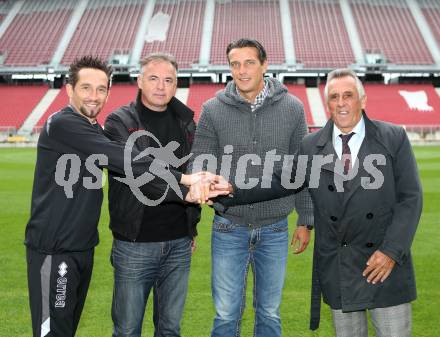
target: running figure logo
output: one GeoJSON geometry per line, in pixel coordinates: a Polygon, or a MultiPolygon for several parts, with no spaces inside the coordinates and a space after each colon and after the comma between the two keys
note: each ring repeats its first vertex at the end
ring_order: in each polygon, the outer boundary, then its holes
{"type": "Polygon", "coordinates": [[[165,199],[170,187],[171,187],[178,196],[183,199],[182,193],[179,187],[179,184],[175,177],[169,170],[169,166],[176,168],[182,165],[193,155],[191,153],[180,159],[173,153],[179,146],[179,142],[173,141],[169,142],[164,148],[159,140],[150,132],[144,130],[140,130],[131,134],[126,143],[124,151],[124,164],[125,178],[115,177],[115,179],[128,185],[133,193],[139,201],[148,206],[157,206],[165,199]],[[146,156],[152,156],[154,159],[149,168],[149,172],[145,172],[135,179],[131,165],[131,157],[135,141],[142,136],[150,137],[157,145],[157,147],[148,147],[136,156],[133,161],[138,160],[146,156]],[[152,200],[145,196],[139,188],[152,180],[156,177],[162,179],[168,184],[162,196],[156,200],[152,200]]]}

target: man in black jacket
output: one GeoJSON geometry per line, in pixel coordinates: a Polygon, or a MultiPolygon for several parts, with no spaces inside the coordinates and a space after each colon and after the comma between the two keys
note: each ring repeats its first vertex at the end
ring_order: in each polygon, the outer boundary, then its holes
{"type": "MultiPolygon", "coordinates": [[[[96,120],[108,97],[112,69],[99,59],[87,56],[75,61],[69,68],[69,82],[66,87],[70,102],[68,106],[50,116],[44,126],[38,141],[37,156],[32,197],[31,216],[26,227],[25,242],[27,253],[29,296],[34,337],[41,336],[59,337],[74,336],[84,304],[92,272],[94,248],[99,242],[97,229],[102,201],[102,172],[97,166],[106,167],[123,175],[125,170],[127,162],[136,176],[141,175],[155,161],[149,155],[134,161],[124,153],[124,145],[110,140],[104,136],[102,129],[96,120]]],[[[147,190],[149,198],[156,199],[164,195],[169,188],[164,180],[156,179],[149,182],[147,190]]],[[[172,174],[176,181],[189,185],[198,179],[173,170],[164,170],[160,175],[172,174]]],[[[187,197],[187,189],[183,187],[176,193],[167,192],[165,200],[184,204],[179,195],[187,197]]],[[[137,156],[138,152],[134,151],[128,155],[137,156]]]]}
{"type": "MultiPolygon", "coordinates": [[[[116,172],[110,172],[109,191],[110,226],[114,237],[111,259],[114,270],[114,288],[112,310],[112,317],[114,324],[113,337],[140,337],[145,308],[150,291],[154,290],[154,315],[155,337],[180,336],[180,323],[187,291],[190,265],[192,240],[196,233],[196,225],[200,218],[200,207],[193,205],[186,205],[172,201],[159,204],[155,200],[147,199],[141,200],[127,185],[120,182],[120,175],[116,172]]],[[[110,114],[105,123],[105,133],[110,139],[124,143],[131,137],[136,136],[134,146],[137,150],[156,155],[179,172],[184,172],[187,166],[183,164],[189,156],[195,129],[192,111],[175,97],[177,85],[177,63],[172,56],[165,54],[152,54],[141,61],[141,73],[138,79],[139,90],[136,100],[130,104],[122,107],[110,114]],[[135,133],[143,130],[143,135],[137,137],[135,133]]]]}

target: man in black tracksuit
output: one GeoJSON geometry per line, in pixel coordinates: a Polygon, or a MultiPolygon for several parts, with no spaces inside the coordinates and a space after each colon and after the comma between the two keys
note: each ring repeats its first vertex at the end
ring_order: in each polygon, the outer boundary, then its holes
{"type": "MultiPolygon", "coordinates": [[[[101,180],[102,172],[98,167],[105,167],[122,174],[124,170],[124,145],[110,140],[104,136],[101,126],[97,123],[96,118],[107,100],[111,73],[111,68],[97,58],[84,57],[71,64],[69,75],[69,83],[66,88],[70,101],[69,105],[51,116],[45,124],[38,141],[37,156],[32,197],[31,216],[26,227],[25,242],[27,253],[29,296],[34,337],[69,337],[74,336],[85,300],[92,272],[94,247],[99,243],[97,227],[103,197],[101,180]]],[[[166,181],[156,179],[148,184],[148,197],[154,199],[163,195],[167,188],[166,181]]],[[[153,161],[152,157],[145,157],[131,163],[132,169],[136,176],[145,172],[153,161]]],[[[188,184],[188,177],[174,170],[169,170],[175,177],[177,181],[188,184]]],[[[176,193],[167,192],[166,200],[184,204],[176,193]]],[[[183,186],[181,193],[186,196],[183,186]]]]}
{"type": "MultiPolygon", "coordinates": [[[[187,291],[191,254],[191,242],[196,233],[196,225],[200,218],[200,207],[193,205],[185,205],[171,201],[155,205],[152,199],[144,203],[139,200],[126,185],[114,179],[120,174],[109,172],[109,199],[110,225],[114,238],[111,259],[114,270],[114,286],[112,312],[114,326],[113,337],[140,337],[147,300],[152,288],[154,292],[154,313],[155,337],[180,336],[180,323],[187,291]]],[[[137,99],[130,104],[122,107],[110,114],[105,123],[105,133],[111,139],[125,143],[134,132],[144,130],[151,134],[137,139],[135,147],[138,151],[159,149],[165,155],[169,165],[182,172],[186,170],[185,159],[189,155],[195,130],[192,111],[175,97],[177,85],[177,64],[172,56],[164,54],[153,54],[141,61],[141,73],[138,79],[139,89],[137,99]]]]}

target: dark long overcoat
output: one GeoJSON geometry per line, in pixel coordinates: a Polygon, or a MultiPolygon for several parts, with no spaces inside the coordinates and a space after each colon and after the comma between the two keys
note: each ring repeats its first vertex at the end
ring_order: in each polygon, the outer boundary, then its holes
{"type": "MultiPolygon", "coordinates": [[[[307,135],[301,144],[300,153],[308,156],[306,181],[314,204],[315,234],[312,294],[312,315],[311,328],[316,329],[319,323],[319,304],[322,293],[324,302],[334,309],[341,309],[345,312],[382,307],[392,306],[412,301],[416,298],[416,288],[414,272],[410,249],[420,217],[422,208],[422,192],[416,162],[405,130],[401,127],[379,121],[371,121],[364,112],[365,129],[366,133],[359,152],[357,163],[359,168],[353,179],[345,181],[340,171],[342,166],[335,152],[332,142],[333,122],[329,121],[324,128],[317,132],[307,135]],[[362,273],[369,258],[378,249],[395,260],[396,264],[386,282],[375,284],[368,283],[362,273]],[[320,161],[325,163],[318,171],[316,164],[320,161]],[[319,182],[315,180],[319,174],[319,182]],[[315,166],[312,171],[313,160],[315,166]]],[[[271,189],[237,190],[233,198],[224,202],[226,206],[230,203],[254,202],[263,199],[276,197],[288,193],[281,183],[281,172],[275,172],[271,189]]],[[[295,177],[295,169],[292,175],[292,182],[295,177]]]]}

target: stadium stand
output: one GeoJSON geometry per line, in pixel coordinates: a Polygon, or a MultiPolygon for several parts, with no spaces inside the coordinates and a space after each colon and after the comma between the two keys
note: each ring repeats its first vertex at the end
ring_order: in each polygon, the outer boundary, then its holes
{"type": "Polygon", "coordinates": [[[109,113],[120,107],[129,103],[135,99],[137,95],[138,89],[137,85],[116,84],[111,87],[110,95],[108,101],[105,106],[103,110],[98,117],[98,122],[102,125],[104,124],[105,120],[109,113]]]}
{"type": "Polygon", "coordinates": [[[243,37],[251,37],[257,39],[264,45],[268,55],[268,60],[269,64],[284,64],[284,49],[282,40],[282,36],[280,10],[278,1],[269,0],[257,1],[243,1],[232,0],[230,1],[216,2],[211,51],[210,64],[227,64],[225,52],[228,43],[236,39],[243,37]]]}
{"type": "Polygon", "coordinates": [[[199,56],[205,6],[204,1],[186,1],[172,2],[165,0],[157,2],[153,11],[152,22],[149,27],[149,32],[147,35],[147,40],[143,46],[142,57],[153,52],[168,52],[175,56],[180,68],[191,68],[193,63],[198,63],[199,56]]]}
{"type": "MultiPolygon", "coordinates": [[[[228,72],[225,48],[231,40],[247,36],[261,41],[268,51],[269,73],[276,77],[304,79],[308,85],[287,84],[288,90],[304,103],[307,123],[319,129],[330,116],[323,106],[322,92],[323,86],[313,87],[313,82],[303,78],[314,74],[321,77],[331,68],[350,66],[375,81],[380,80],[381,71],[392,77],[404,73],[406,83],[436,82],[440,64],[435,41],[440,45],[440,0],[212,0],[209,7],[204,0],[95,0],[75,2],[67,0],[0,0],[0,81],[8,83],[33,78],[39,81],[46,76],[49,86],[56,88],[61,84],[59,76],[51,83],[52,69],[56,75],[63,74],[74,58],[86,54],[95,54],[117,65],[118,55],[122,66],[127,61],[127,67],[116,67],[115,80],[131,81],[132,66],[130,56],[135,60],[152,52],[168,52],[175,55],[181,69],[209,77],[213,81],[224,80],[228,72]],[[290,49],[290,28],[295,52],[291,61],[284,52],[290,49]],[[369,53],[383,55],[385,62],[376,67],[374,55],[363,58],[369,53]],[[281,22],[289,22],[289,15],[280,12],[280,6],[290,13],[290,23],[282,27],[281,22]],[[202,53],[201,45],[212,46],[202,53]],[[212,24],[212,34],[202,36],[202,32],[209,32],[212,24]],[[145,30],[145,40],[140,39],[145,30]]],[[[432,84],[367,84],[368,112],[371,117],[403,125],[414,134],[421,130],[421,139],[425,139],[423,128],[428,127],[440,140],[440,89],[436,92],[432,84]]],[[[4,85],[0,87],[0,97],[4,103],[0,111],[0,131],[4,135],[15,129],[20,136],[26,135],[43,112],[36,129],[42,126],[50,114],[64,106],[68,100],[65,89],[48,91],[48,87],[35,85],[18,86],[4,85]],[[34,114],[26,118],[34,109],[34,114]],[[34,108],[40,102],[39,109],[34,108]]],[[[198,121],[202,104],[222,88],[225,84],[191,84],[189,88],[178,91],[195,113],[195,120],[198,121]]],[[[114,84],[108,103],[98,119],[102,124],[110,111],[133,100],[136,94],[136,84],[114,84]]]]}
{"type": "Polygon", "coordinates": [[[314,125],[316,124],[313,118],[308,100],[307,98],[306,87],[303,85],[286,84],[286,88],[287,87],[289,92],[295,96],[303,102],[304,106],[306,121],[308,125],[314,125]]]}
{"type": "Polygon", "coordinates": [[[387,121],[402,125],[440,125],[440,99],[432,85],[381,85],[367,84],[365,88],[368,99],[368,113],[371,118],[387,121]]]}
{"type": "Polygon", "coordinates": [[[355,62],[348,35],[345,27],[341,9],[337,0],[322,0],[318,1],[298,0],[294,0],[290,2],[292,26],[297,62],[303,64],[305,68],[317,68],[344,67],[355,62]]]}
{"type": "Polygon", "coordinates": [[[49,87],[42,85],[36,86],[28,85],[24,86],[2,85],[0,88],[0,100],[2,103],[0,106],[0,127],[13,127],[17,129],[20,127],[26,118],[43,97],[49,87]]]}
{"type": "MultiPolygon", "coordinates": [[[[367,97],[367,113],[370,118],[386,121],[401,125],[407,126],[440,125],[440,98],[432,85],[422,84],[412,84],[414,85],[398,84],[387,85],[379,84],[364,84],[367,97]]],[[[323,94],[324,89],[324,85],[320,85],[321,96],[324,104],[325,102],[323,94]]],[[[326,111],[328,118],[329,113],[326,111]]]]}
{"type": "Polygon", "coordinates": [[[215,96],[216,92],[224,88],[224,84],[191,84],[187,104],[195,113],[194,120],[197,122],[200,116],[201,108],[202,104],[209,99],[215,96]]]}
{"type": "Polygon", "coordinates": [[[388,63],[401,64],[416,64],[420,65],[433,63],[432,57],[428,49],[409,9],[404,1],[394,0],[376,0],[372,1],[360,0],[350,0],[352,12],[358,29],[362,45],[365,53],[379,53],[384,55],[388,63]]]}
{"type": "MultiPolygon", "coordinates": [[[[135,99],[137,92],[137,85],[132,85],[116,84],[111,87],[110,95],[108,100],[103,110],[98,116],[98,121],[102,126],[108,114],[117,108],[130,102],[135,99]]],[[[55,112],[66,106],[69,100],[64,86],[57,96],[41,118],[36,125],[37,128],[42,127],[49,116],[55,112]]]]}
{"type": "Polygon", "coordinates": [[[0,52],[4,58],[3,64],[7,65],[22,66],[29,66],[45,64],[49,64],[59,41],[64,31],[65,24],[69,19],[72,12],[73,2],[66,0],[60,1],[26,1],[0,40],[0,52]]]}
{"type": "MultiPolygon", "coordinates": [[[[436,127],[440,126],[440,98],[432,85],[423,84],[403,85],[364,84],[368,98],[368,113],[371,118],[387,121],[406,126],[417,131],[421,126],[436,127]]],[[[3,103],[0,109],[0,127],[12,127],[18,130],[28,115],[40,101],[48,90],[46,86],[0,86],[0,97],[3,103]]],[[[109,113],[120,106],[128,103],[135,98],[137,91],[137,85],[117,84],[112,86],[110,97],[105,107],[98,117],[98,121],[102,124],[109,113]]],[[[225,84],[194,84],[190,86],[187,103],[195,112],[195,121],[199,120],[202,103],[215,96],[216,92],[223,88],[225,84]]],[[[302,85],[287,84],[288,90],[304,103],[307,124],[310,126],[316,125],[306,93],[306,87],[302,85]]],[[[41,127],[50,115],[65,106],[68,100],[65,88],[62,88],[57,96],[36,125],[37,129],[41,127]]],[[[320,88],[323,105],[323,84],[320,88]]],[[[325,111],[328,118],[330,115],[325,111]]]]}
{"type": "Polygon", "coordinates": [[[419,0],[421,9],[426,19],[429,26],[435,37],[438,44],[440,45],[440,1],[432,0],[419,0]]]}
{"type": "Polygon", "coordinates": [[[143,11],[143,1],[137,0],[108,1],[106,0],[93,0],[90,1],[74,35],[71,40],[66,50],[61,63],[64,64],[69,64],[77,57],[86,54],[92,54],[100,57],[108,61],[114,53],[119,54],[130,54],[134,41],[140,18],[143,11]]]}

